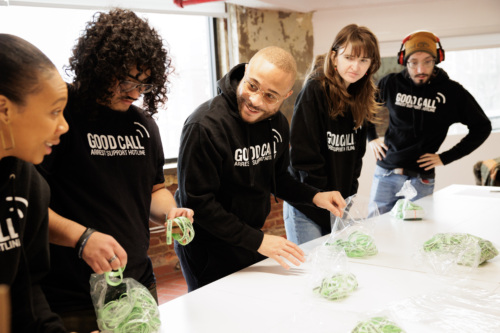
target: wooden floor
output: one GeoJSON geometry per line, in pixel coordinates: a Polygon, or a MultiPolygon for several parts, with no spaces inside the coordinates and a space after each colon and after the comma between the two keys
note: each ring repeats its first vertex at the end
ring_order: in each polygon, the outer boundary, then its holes
{"type": "Polygon", "coordinates": [[[160,305],[174,299],[187,293],[187,285],[181,271],[177,271],[179,272],[170,273],[162,276],[156,275],[157,282],[157,286],[158,300],[160,305]]]}

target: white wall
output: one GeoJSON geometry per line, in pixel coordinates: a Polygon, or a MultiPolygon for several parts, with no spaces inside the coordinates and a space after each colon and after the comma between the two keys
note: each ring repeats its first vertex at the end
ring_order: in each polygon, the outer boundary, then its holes
{"type": "Polygon", "coordinates": [[[452,50],[500,46],[500,0],[438,0],[428,1],[422,0],[420,1],[411,1],[397,5],[387,5],[367,6],[360,8],[347,8],[327,11],[315,12],[313,16],[314,42],[314,55],[325,53],[331,45],[333,40],[340,29],[349,24],[354,23],[368,27],[378,37],[382,56],[396,56],[401,44],[402,39],[411,32],[418,30],[430,30],[440,38],[444,50],[452,50]]]}
{"type": "MultiPolygon", "coordinates": [[[[400,48],[402,39],[411,32],[418,30],[430,30],[440,38],[444,50],[455,50],[491,47],[500,47],[500,0],[439,0],[423,1],[411,1],[400,5],[374,6],[367,6],[363,8],[346,8],[333,11],[327,11],[315,12],[313,16],[314,42],[314,55],[325,53],[329,48],[338,31],[346,25],[352,23],[366,26],[372,30],[379,40],[382,57],[396,56],[400,48]]],[[[492,133],[485,143],[469,155],[448,165],[437,168],[435,191],[454,183],[474,185],[475,181],[472,169],[474,164],[480,160],[500,157],[500,133],[492,133]]],[[[375,165],[375,160],[369,148],[364,158],[358,194],[369,197],[375,165]]],[[[443,144],[439,152],[447,150],[459,142],[463,135],[449,135],[443,144]]]]}

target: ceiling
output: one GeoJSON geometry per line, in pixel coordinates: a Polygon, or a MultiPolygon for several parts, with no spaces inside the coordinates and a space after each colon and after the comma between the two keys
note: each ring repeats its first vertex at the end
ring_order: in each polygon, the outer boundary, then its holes
{"type": "Polygon", "coordinates": [[[419,2],[423,2],[424,1],[408,0],[226,0],[225,3],[231,3],[243,6],[255,8],[277,10],[293,11],[306,12],[323,10],[340,9],[360,7],[381,6],[387,5],[385,6],[404,4],[419,2]]]}
{"type": "Polygon", "coordinates": [[[135,0],[0,0],[0,6],[33,6],[52,7],[75,8],[91,9],[121,6],[135,10],[147,12],[153,12],[199,14],[213,16],[224,16],[225,12],[225,8],[224,3],[230,3],[247,7],[272,10],[307,12],[316,11],[331,10],[378,7],[427,2],[427,4],[436,0],[228,0],[185,0],[184,8],[181,8],[174,3],[174,0],[143,0],[139,1],[135,0]],[[190,1],[194,4],[188,4],[190,1]]]}

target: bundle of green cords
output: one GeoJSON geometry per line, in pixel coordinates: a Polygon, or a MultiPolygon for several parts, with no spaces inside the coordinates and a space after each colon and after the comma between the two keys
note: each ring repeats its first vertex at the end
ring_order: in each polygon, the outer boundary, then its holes
{"type": "Polygon", "coordinates": [[[320,294],[323,297],[329,300],[336,300],[344,298],[350,295],[358,286],[357,280],[355,276],[351,273],[339,273],[327,278],[324,278],[319,286],[313,289],[313,292],[320,294]]]}
{"type": "Polygon", "coordinates": [[[195,234],[193,226],[191,222],[188,218],[181,216],[182,217],[177,217],[173,219],[168,219],[166,222],[166,237],[168,245],[172,244],[172,238],[178,241],[182,245],[186,245],[193,240],[195,234]],[[178,233],[173,233],[172,231],[173,223],[176,223],[179,227],[182,233],[182,235],[178,233]]]}
{"type": "MultiPolygon", "coordinates": [[[[126,292],[122,293],[119,298],[108,302],[96,312],[100,329],[105,332],[122,333],[149,333],[158,332],[161,324],[159,317],[159,311],[156,301],[146,288],[141,285],[137,287],[130,286],[126,292]]],[[[110,272],[106,273],[106,281],[112,286],[118,286],[122,282],[123,276],[123,268],[116,272],[110,272]],[[118,281],[110,278],[112,277],[119,277],[118,281]]]]}
{"type": "Polygon", "coordinates": [[[353,329],[351,333],[404,333],[404,330],[397,326],[396,324],[385,317],[373,317],[366,321],[361,322],[353,329]]]}
{"type": "Polygon", "coordinates": [[[434,236],[423,244],[423,249],[427,252],[442,251],[451,252],[457,248],[462,249],[463,253],[458,263],[467,266],[475,266],[476,263],[480,264],[497,256],[499,253],[490,241],[481,238],[467,233],[439,233],[434,236]],[[479,260],[477,260],[477,254],[475,244],[479,245],[481,251],[479,260]]]}
{"type": "Polygon", "coordinates": [[[374,255],[378,253],[378,250],[375,244],[374,240],[371,236],[356,230],[350,234],[346,240],[338,239],[331,243],[326,243],[326,245],[342,247],[345,251],[348,257],[362,257],[374,255]]]}
{"type": "Polygon", "coordinates": [[[408,220],[421,220],[423,217],[423,208],[417,205],[409,200],[405,199],[399,199],[391,210],[391,214],[395,217],[399,219],[408,220]]]}

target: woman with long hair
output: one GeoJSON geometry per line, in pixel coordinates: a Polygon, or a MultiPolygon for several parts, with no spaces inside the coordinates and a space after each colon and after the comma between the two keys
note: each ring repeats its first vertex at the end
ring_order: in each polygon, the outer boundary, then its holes
{"type": "MultiPolygon", "coordinates": [[[[342,29],[337,35],[332,45],[327,53],[316,58],[296,101],[291,124],[290,154],[291,159],[289,171],[296,179],[325,191],[337,190],[346,198],[356,193],[358,188],[358,178],[361,172],[362,158],[366,149],[366,124],[374,121],[378,106],[376,99],[376,87],[372,79],[373,74],[380,68],[380,56],[378,42],[374,34],[366,27],[350,24],[342,29]]],[[[312,206],[285,202],[283,211],[287,238],[298,245],[331,232],[331,228],[329,212],[312,206]]]]}

